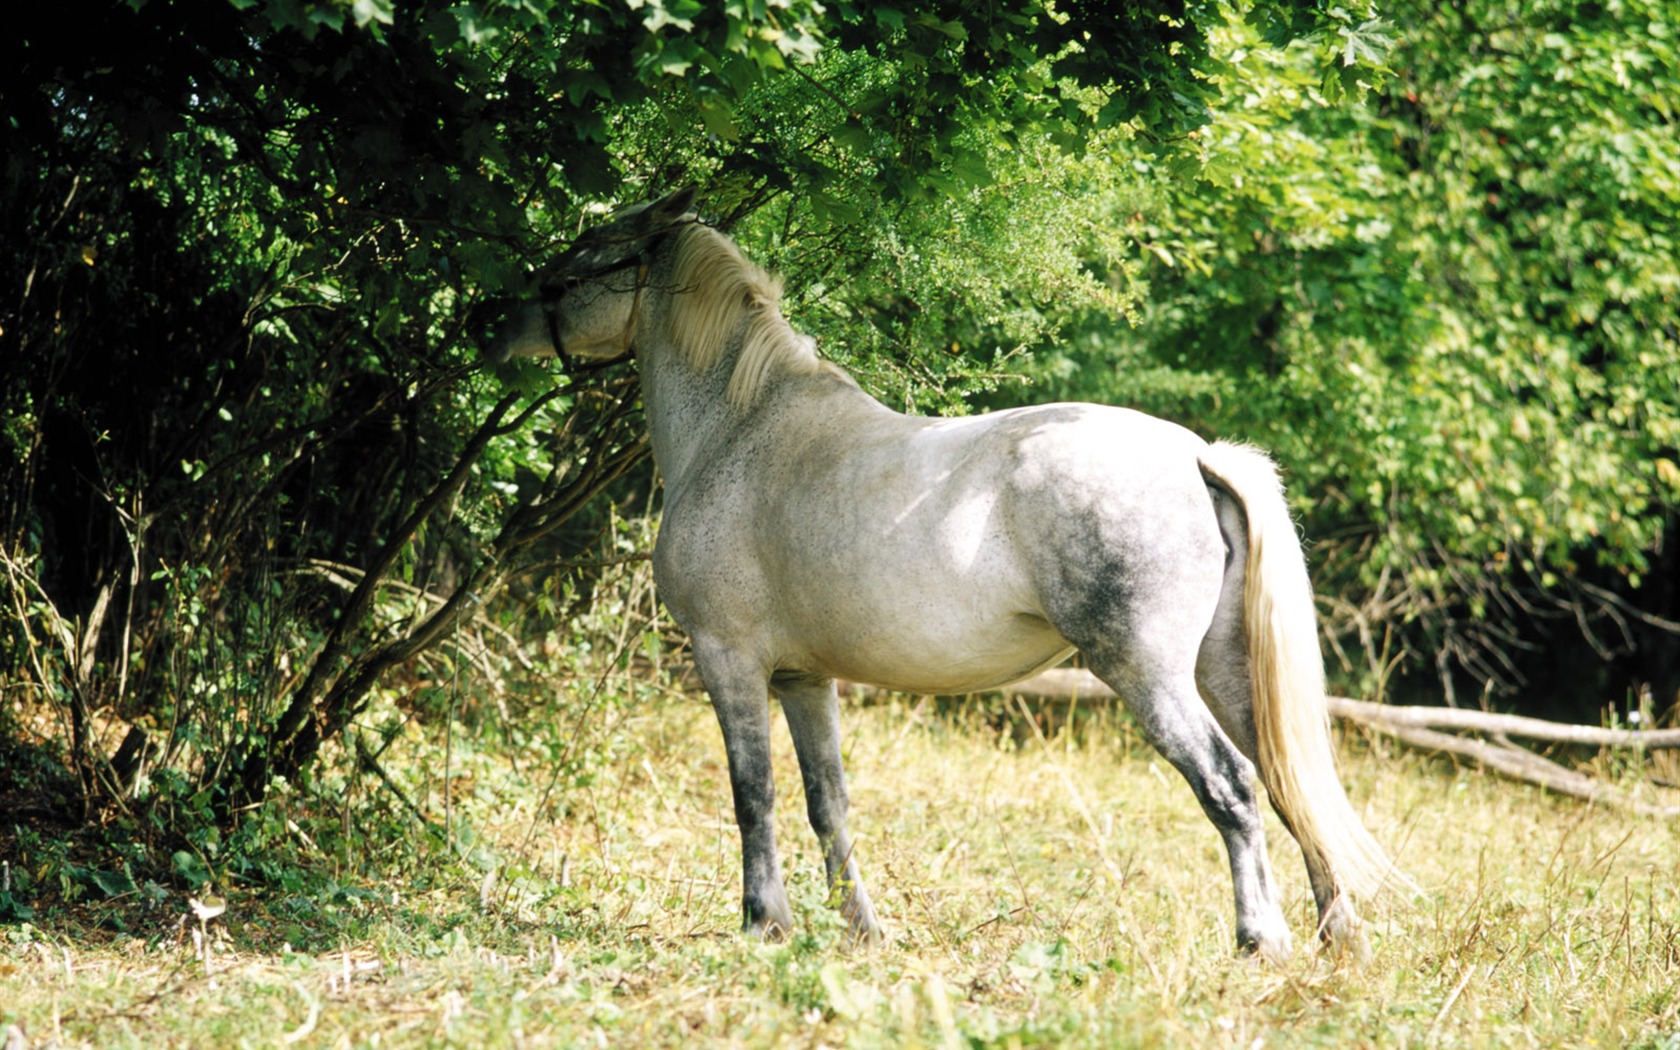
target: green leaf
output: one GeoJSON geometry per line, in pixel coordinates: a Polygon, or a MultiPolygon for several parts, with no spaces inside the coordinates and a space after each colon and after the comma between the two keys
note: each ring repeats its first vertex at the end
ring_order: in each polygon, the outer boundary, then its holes
{"type": "Polygon", "coordinates": [[[175,852],[171,858],[171,866],[176,875],[185,881],[190,889],[195,890],[212,880],[212,871],[194,854],[185,850],[175,852]]]}
{"type": "Polygon", "coordinates": [[[720,100],[708,99],[699,103],[698,108],[703,121],[708,131],[722,139],[732,141],[739,137],[739,131],[732,108],[720,100]]]}
{"type": "Polygon", "coordinates": [[[369,23],[377,22],[386,26],[394,23],[394,9],[391,0],[354,0],[352,11],[355,22],[358,27],[366,27],[369,23]]]}
{"type": "Polygon", "coordinates": [[[137,888],[130,875],[125,871],[110,872],[100,871],[90,871],[89,877],[96,887],[108,898],[116,897],[135,892],[137,888]]]}
{"type": "Polygon", "coordinates": [[[13,892],[0,890],[0,922],[25,922],[35,917],[35,911],[30,905],[17,897],[13,892]]]}
{"type": "Polygon", "coordinates": [[[958,177],[972,186],[989,186],[994,180],[986,157],[978,151],[959,147],[953,154],[951,164],[952,170],[958,177]]]}

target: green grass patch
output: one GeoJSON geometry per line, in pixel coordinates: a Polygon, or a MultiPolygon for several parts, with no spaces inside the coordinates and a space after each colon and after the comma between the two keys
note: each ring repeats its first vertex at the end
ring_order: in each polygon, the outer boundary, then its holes
{"type": "MultiPolygon", "coordinates": [[[[209,881],[149,876],[160,862],[114,840],[71,848],[38,835],[6,838],[31,916],[0,926],[0,1028],[16,1027],[14,1047],[419,1046],[521,1047],[1584,1046],[1680,1047],[1680,835],[1674,825],[1588,807],[1357,739],[1346,743],[1344,775],[1357,806],[1429,896],[1370,910],[1374,959],[1365,969],[1338,969],[1307,946],[1282,968],[1234,956],[1229,877],[1218,838],[1175,773],[1141,746],[1122,717],[1092,710],[1042,743],[982,705],[955,712],[912,702],[853,708],[846,715],[857,852],[889,937],[880,951],[849,954],[821,883],[821,857],[806,826],[791,745],[778,733],[779,836],[801,932],[785,945],[763,945],[738,937],[739,854],[720,739],[706,704],[670,695],[603,708],[585,730],[600,761],[581,765],[548,735],[511,748],[503,731],[455,733],[447,757],[433,734],[408,733],[383,751],[380,777],[344,758],[314,783],[278,793],[260,819],[262,871],[201,847],[209,881]],[[199,919],[188,900],[216,894],[226,910],[199,919]],[[76,866],[115,876],[54,888],[76,866]]],[[[1313,911],[1299,855],[1275,823],[1269,841],[1298,943],[1309,940],[1313,911]]]]}

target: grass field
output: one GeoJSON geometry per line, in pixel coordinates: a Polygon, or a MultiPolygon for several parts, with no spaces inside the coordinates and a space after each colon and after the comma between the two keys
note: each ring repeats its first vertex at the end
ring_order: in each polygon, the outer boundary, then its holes
{"type": "MultiPolygon", "coordinates": [[[[1120,716],[1097,710],[1046,739],[979,707],[953,713],[910,702],[847,711],[857,851],[889,936],[884,949],[849,955],[826,903],[789,744],[778,735],[779,835],[802,933],[787,945],[763,945],[737,937],[738,853],[718,732],[704,703],[672,697],[625,709],[596,733],[615,759],[579,782],[552,788],[545,764],[453,743],[449,815],[462,846],[447,854],[399,824],[354,856],[295,825],[295,864],[314,871],[329,889],[232,891],[220,916],[196,919],[179,890],[152,887],[140,897],[39,912],[32,925],[0,925],[0,1045],[22,1047],[634,1047],[1316,1046],[1680,1048],[1680,828],[1564,801],[1438,761],[1347,740],[1344,777],[1366,821],[1428,893],[1370,912],[1374,959],[1364,969],[1337,969],[1307,946],[1281,969],[1234,956],[1229,880],[1218,838],[1175,773],[1145,750],[1120,716]]],[[[442,820],[442,754],[418,743],[389,772],[430,815],[442,820]]],[[[1275,823],[1269,841],[1299,945],[1311,935],[1311,905],[1300,860],[1275,823]]],[[[386,789],[365,777],[353,789],[371,795],[386,789]]]]}

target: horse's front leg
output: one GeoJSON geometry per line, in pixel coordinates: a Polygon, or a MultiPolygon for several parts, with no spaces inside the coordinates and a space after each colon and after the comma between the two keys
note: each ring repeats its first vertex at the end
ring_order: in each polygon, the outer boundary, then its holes
{"type": "Polygon", "coordinates": [[[793,922],[780,869],[774,834],[774,790],[770,759],[767,671],[736,652],[694,640],[696,666],[711,697],[727,753],[735,812],[741,837],[743,876],[743,932],[770,940],[781,940],[792,932],[793,922]]]}
{"type": "Polygon", "coordinates": [[[838,697],[834,680],[782,674],[772,679],[772,688],[781,700],[800,765],[806,795],[808,818],[823,850],[829,892],[840,891],[849,936],[853,943],[879,944],[881,932],[867,892],[862,884],[847,827],[849,802],[842,763],[838,697]]]}

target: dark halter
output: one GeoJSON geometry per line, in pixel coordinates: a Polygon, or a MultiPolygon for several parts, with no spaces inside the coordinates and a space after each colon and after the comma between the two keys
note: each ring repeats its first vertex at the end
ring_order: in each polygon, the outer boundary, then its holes
{"type": "MultiPolygon", "coordinates": [[[[670,231],[660,235],[641,252],[623,261],[582,276],[563,278],[565,284],[572,285],[591,280],[598,280],[633,266],[637,269],[630,315],[625,328],[619,355],[611,360],[621,360],[630,354],[639,313],[641,299],[646,286],[652,258],[670,235],[670,231]]],[[[574,372],[573,363],[566,354],[559,335],[557,306],[560,296],[544,303],[544,313],[552,345],[566,372],[574,372]]]]}

